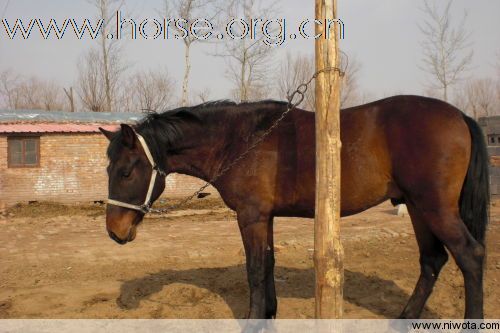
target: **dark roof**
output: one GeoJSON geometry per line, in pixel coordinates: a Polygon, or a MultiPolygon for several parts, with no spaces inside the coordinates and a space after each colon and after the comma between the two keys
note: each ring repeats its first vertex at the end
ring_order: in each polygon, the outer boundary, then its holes
{"type": "Polygon", "coordinates": [[[146,115],[143,113],[119,113],[97,112],[74,112],[52,111],[30,110],[0,110],[0,123],[81,123],[108,124],[125,123],[135,123],[142,119],[146,115]]]}

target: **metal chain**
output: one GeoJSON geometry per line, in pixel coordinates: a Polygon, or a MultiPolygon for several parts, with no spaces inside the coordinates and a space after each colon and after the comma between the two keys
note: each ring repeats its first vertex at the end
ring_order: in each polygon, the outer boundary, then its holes
{"type": "Polygon", "coordinates": [[[282,121],[286,116],[290,112],[303,102],[306,93],[311,82],[317,78],[322,73],[338,71],[341,78],[344,76],[346,72],[336,67],[328,67],[318,71],[307,81],[299,85],[296,90],[287,96],[287,110],[259,137],[251,145],[247,147],[245,151],[227,165],[221,169],[207,182],[199,189],[176,204],[159,209],[152,208],[148,209],[150,213],[159,214],[168,212],[179,208],[198,196],[199,194],[225,174],[235,165],[243,159],[261,143],[264,139],[268,137],[271,133],[282,121]],[[298,94],[298,99],[295,103],[293,102],[298,94]]]}

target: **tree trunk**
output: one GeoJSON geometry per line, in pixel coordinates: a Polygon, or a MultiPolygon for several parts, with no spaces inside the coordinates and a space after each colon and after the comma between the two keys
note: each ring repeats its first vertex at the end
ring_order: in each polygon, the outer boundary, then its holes
{"type": "MultiPolygon", "coordinates": [[[[330,71],[319,75],[316,81],[316,195],[314,240],[315,244],[314,258],[316,277],[316,288],[315,293],[316,301],[315,308],[316,318],[327,319],[341,318],[343,313],[343,250],[340,238],[340,168],[341,154],[340,127],[340,75],[338,71],[330,71]]],[[[316,40],[316,70],[338,66],[338,25],[334,24],[335,38],[326,39],[324,36],[316,40]]],[[[336,15],[336,0],[316,0],[316,18],[324,22],[324,19],[334,19],[336,15]]],[[[322,33],[322,27],[316,24],[316,33],[322,33]]]]}
{"type": "Polygon", "coordinates": [[[70,87],[69,92],[68,90],[64,88],[64,91],[69,101],[70,105],[70,110],[71,112],[75,112],[74,96],[73,91],[73,87],[70,87]]]}
{"type": "Polygon", "coordinates": [[[188,91],[189,77],[191,68],[190,59],[190,49],[191,43],[187,42],[186,44],[185,42],[185,69],[183,81],[182,92],[182,98],[181,105],[183,106],[187,106],[188,104],[188,91]]]}
{"type": "Polygon", "coordinates": [[[246,64],[247,66],[246,59],[247,59],[246,54],[246,49],[243,54],[243,58],[241,63],[240,74],[240,102],[247,102],[248,100],[248,87],[246,77],[246,64]]]}
{"type": "Polygon", "coordinates": [[[112,99],[110,79],[109,66],[109,56],[107,46],[107,32],[106,25],[108,20],[107,13],[107,5],[106,0],[101,0],[100,4],[101,6],[101,15],[104,22],[102,30],[101,39],[101,43],[103,62],[103,71],[105,84],[106,104],[106,110],[104,111],[111,112],[112,110],[112,99]]]}

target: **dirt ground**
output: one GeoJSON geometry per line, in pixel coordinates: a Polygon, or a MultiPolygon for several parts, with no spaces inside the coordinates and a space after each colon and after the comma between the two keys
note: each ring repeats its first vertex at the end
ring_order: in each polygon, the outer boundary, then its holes
{"type": "MultiPolygon", "coordinates": [[[[59,205],[36,204],[11,208],[0,220],[0,318],[244,318],[248,305],[248,293],[242,245],[234,214],[217,201],[204,199],[195,207],[157,218],[147,218],[139,229],[137,240],[122,247],[109,239],[105,230],[103,206],[68,207],[59,205]]],[[[386,203],[360,214],[343,219],[342,234],[345,253],[345,318],[396,318],[412,292],[419,271],[417,248],[409,218],[395,216],[395,208],[386,203]]],[[[278,318],[312,318],[314,313],[313,220],[298,218],[277,218],[275,224],[275,234],[277,255],[276,280],[278,299],[278,318]]],[[[423,314],[423,318],[459,318],[463,316],[464,297],[462,276],[451,260],[445,267],[423,314]]],[[[485,277],[485,313],[488,318],[500,318],[500,206],[492,209],[488,240],[488,256],[485,277]]]]}

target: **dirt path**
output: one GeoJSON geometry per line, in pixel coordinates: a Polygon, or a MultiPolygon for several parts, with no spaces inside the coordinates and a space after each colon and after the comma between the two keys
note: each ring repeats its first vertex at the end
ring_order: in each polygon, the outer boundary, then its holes
{"type": "MultiPolygon", "coordinates": [[[[178,212],[173,216],[146,220],[139,230],[137,239],[132,243],[120,246],[111,241],[105,231],[102,209],[68,209],[54,212],[51,207],[37,207],[36,220],[20,208],[0,223],[0,318],[243,318],[247,312],[248,294],[241,241],[233,213],[219,206],[178,212]]],[[[350,318],[374,318],[397,317],[411,293],[419,273],[418,253],[409,218],[401,218],[394,215],[394,209],[387,203],[360,214],[343,219],[343,235],[345,250],[345,317],[350,318]]],[[[314,311],[314,274],[312,258],[313,238],[313,219],[279,218],[275,227],[277,258],[276,279],[279,301],[278,318],[312,318],[314,311]]],[[[463,315],[464,295],[461,275],[454,263],[450,262],[443,271],[423,316],[427,318],[459,318],[463,315]]],[[[494,207],[488,240],[489,249],[485,290],[485,313],[488,318],[500,318],[500,229],[499,225],[500,209],[494,207]]]]}

